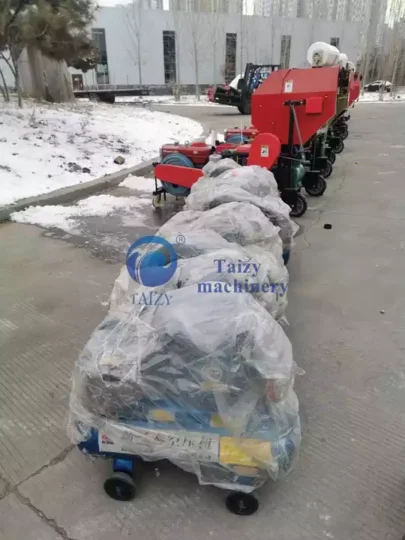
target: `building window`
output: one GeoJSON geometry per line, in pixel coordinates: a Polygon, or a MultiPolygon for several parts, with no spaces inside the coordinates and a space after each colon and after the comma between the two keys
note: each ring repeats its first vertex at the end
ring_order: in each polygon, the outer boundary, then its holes
{"type": "Polygon", "coordinates": [[[92,38],[94,42],[96,48],[98,52],[98,62],[96,68],[97,84],[109,84],[109,80],[108,61],[107,55],[106,42],[105,29],[99,28],[92,28],[92,38]]]}
{"type": "Polygon", "coordinates": [[[335,47],[338,48],[339,48],[340,42],[340,38],[338,37],[332,37],[330,40],[330,44],[335,47]]]}
{"type": "Polygon", "coordinates": [[[236,76],[236,62],[237,40],[237,34],[231,33],[226,33],[226,45],[225,68],[225,81],[228,83],[232,81],[236,76]]]}
{"type": "Polygon", "coordinates": [[[175,84],[177,79],[176,66],[176,33],[173,31],[163,31],[163,44],[164,64],[165,84],[175,84]]]}
{"type": "Polygon", "coordinates": [[[291,36],[289,35],[282,35],[281,40],[280,61],[281,66],[284,70],[289,68],[290,59],[291,43],[291,36]]]}

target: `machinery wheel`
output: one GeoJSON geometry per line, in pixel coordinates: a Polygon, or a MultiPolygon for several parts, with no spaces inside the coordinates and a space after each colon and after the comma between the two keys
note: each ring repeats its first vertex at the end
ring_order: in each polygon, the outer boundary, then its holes
{"type": "Polygon", "coordinates": [[[323,170],[322,171],[322,175],[324,179],[329,178],[332,173],[333,169],[332,163],[328,160],[323,170]]]}
{"type": "MultiPolygon", "coordinates": [[[[167,154],[160,163],[165,164],[193,168],[194,166],[193,162],[186,156],[179,153],[167,154]]],[[[161,182],[162,186],[166,192],[174,196],[179,197],[185,197],[189,195],[191,189],[181,186],[177,185],[173,183],[161,182]]]]}
{"type": "Polygon", "coordinates": [[[243,100],[240,106],[238,106],[238,109],[241,114],[246,115],[250,115],[251,113],[251,102],[247,100],[243,100]]]}
{"type": "Polygon", "coordinates": [[[329,149],[328,160],[332,165],[335,163],[336,159],[336,155],[334,151],[329,149]]]}
{"type": "Polygon", "coordinates": [[[309,187],[305,187],[306,192],[311,196],[318,197],[322,196],[327,188],[327,184],[323,176],[319,175],[318,180],[316,186],[309,187]]]}
{"type": "Polygon", "coordinates": [[[153,196],[152,201],[152,206],[155,208],[161,208],[164,204],[165,201],[164,200],[161,194],[159,195],[157,195],[153,196]]]}
{"type": "Polygon", "coordinates": [[[112,498],[118,501],[124,502],[131,501],[135,496],[136,492],[136,488],[134,479],[128,474],[123,472],[115,472],[104,482],[104,489],[107,494],[112,498]]]}
{"type": "Polygon", "coordinates": [[[344,145],[343,140],[339,140],[341,141],[335,146],[333,150],[335,154],[340,154],[344,149],[344,145]]]}
{"type": "Polygon", "coordinates": [[[339,135],[344,141],[348,136],[349,134],[349,132],[347,128],[346,126],[344,129],[342,129],[339,135]]]}
{"type": "Polygon", "coordinates": [[[249,516],[254,514],[258,510],[259,506],[258,500],[253,495],[239,492],[235,492],[229,494],[226,499],[226,505],[229,511],[236,515],[243,516],[249,516]]]}
{"type": "Polygon", "coordinates": [[[93,102],[97,102],[101,101],[99,94],[95,93],[90,93],[89,96],[89,100],[93,102]]]}
{"type": "Polygon", "coordinates": [[[305,198],[305,197],[298,193],[294,204],[291,208],[290,216],[293,217],[300,217],[306,213],[307,209],[307,202],[305,198]]]}

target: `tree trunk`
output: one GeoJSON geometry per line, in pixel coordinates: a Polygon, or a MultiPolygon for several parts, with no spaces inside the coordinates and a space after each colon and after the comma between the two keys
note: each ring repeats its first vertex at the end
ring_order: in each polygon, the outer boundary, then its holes
{"type": "Polygon", "coordinates": [[[138,38],[138,70],[139,84],[142,85],[142,71],[141,60],[140,43],[138,38]]]}
{"type": "Polygon", "coordinates": [[[14,51],[10,51],[12,61],[14,69],[16,87],[18,99],[18,105],[21,109],[23,105],[22,100],[22,94],[20,76],[20,71],[18,63],[18,58],[15,52],[14,51]]]}
{"type": "Polygon", "coordinates": [[[8,89],[3,72],[0,67],[0,75],[3,84],[1,85],[0,86],[1,91],[3,95],[5,101],[8,102],[10,101],[10,98],[8,89]]]}
{"type": "Polygon", "coordinates": [[[195,72],[196,92],[196,97],[199,102],[200,100],[200,91],[199,84],[198,57],[198,53],[197,48],[198,47],[194,46],[194,52],[195,68],[195,72]]]}

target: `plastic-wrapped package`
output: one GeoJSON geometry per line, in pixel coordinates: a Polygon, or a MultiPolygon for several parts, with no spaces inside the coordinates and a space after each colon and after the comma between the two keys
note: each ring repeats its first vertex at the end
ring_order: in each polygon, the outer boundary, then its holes
{"type": "Polygon", "coordinates": [[[228,158],[222,159],[221,154],[213,154],[210,158],[207,164],[202,169],[205,176],[213,177],[217,177],[224,172],[227,171],[242,168],[235,160],[228,158]]]}
{"type": "MultiPolygon", "coordinates": [[[[164,237],[172,246],[179,260],[198,256],[211,251],[215,251],[229,248],[231,244],[214,231],[208,230],[203,231],[199,230],[194,231],[180,230],[165,235],[159,234],[159,236],[164,237]]],[[[129,301],[129,296],[134,293],[139,286],[130,275],[126,266],[123,266],[119,275],[115,281],[109,301],[109,310],[115,310],[119,309],[121,305],[129,301]]],[[[138,250],[143,254],[148,253],[148,245],[138,250]]],[[[156,251],[156,244],[149,247],[152,251],[156,251]]]]}
{"type": "Polygon", "coordinates": [[[237,202],[245,202],[255,206],[262,211],[265,216],[276,226],[280,228],[280,234],[283,244],[284,250],[290,250],[293,238],[299,227],[291,220],[289,216],[291,209],[280,197],[260,197],[253,195],[241,188],[224,185],[216,185],[212,181],[211,189],[201,190],[196,189],[192,191],[186,200],[185,210],[195,211],[209,210],[228,203],[237,202]]]}
{"type": "Polygon", "coordinates": [[[283,317],[287,306],[288,272],[281,260],[277,260],[272,253],[267,253],[262,249],[252,245],[250,251],[234,244],[229,244],[229,248],[211,252],[189,259],[179,261],[177,270],[171,280],[164,285],[160,290],[165,291],[195,285],[195,294],[251,294],[276,320],[283,317]]]}
{"type": "MultiPolygon", "coordinates": [[[[212,208],[206,211],[184,210],[175,215],[157,231],[157,236],[166,237],[175,233],[184,231],[211,230],[217,233],[229,242],[244,246],[256,244],[274,253],[276,257],[281,256],[282,244],[279,235],[280,229],[271,223],[257,207],[247,202],[231,202],[227,204],[214,204],[212,208]]],[[[246,196],[249,200],[249,194],[240,189],[246,196]]]]}
{"type": "MultiPolygon", "coordinates": [[[[300,426],[297,400],[292,388],[295,368],[290,343],[279,324],[249,295],[230,294],[222,295],[196,294],[194,286],[170,291],[170,302],[158,305],[134,305],[132,310],[117,312],[107,317],[95,331],[76,364],[70,404],[69,433],[73,442],[81,445],[82,450],[95,454],[127,454],[139,456],[146,460],[168,459],[185,470],[194,472],[202,483],[249,492],[263,484],[270,477],[275,479],[291,470],[296,459],[300,442],[300,426]]],[[[149,295],[150,289],[144,288],[142,294],[149,295]]]]}
{"type": "Polygon", "coordinates": [[[307,52],[307,59],[309,64],[313,67],[324,67],[336,65],[338,62],[340,52],[337,48],[327,43],[321,42],[314,42],[309,48],[307,52]]]}
{"type": "MultiPolygon", "coordinates": [[[[262,167],[256,166],[252,166],[232,168],[224,167],[221,161],[208,168],[209,163],[204,167],[203,171],[206,176],[201,178],[192,186],[191,195],[196,192],[211,192],[212,186],[229,186],[229,188],[239,188],[243,189],[249,193],[260,197],[269,196],[278,197],[279,193],[278,186],[273,173],[262,167]]],[[[234,161],[226,159],[225,161],[234,161]]]]}
{"type": "Polygon", "coordinates": [[[344,53],[340,53],[338,58],[338,62],[339,66],[344,67],[346,67],[348,63],[348,56],[344,53]]]}
{"type": "MultiPolygon", "coordinates": [[[[285,319],[285,312],[287,305],[287,295],[289,275],[281,257],[281,249],[277,251],[277,256],[273,253],[253,244],[243,248],[236,244],[228,242],[212,231],[194,231],[183,235],[177,233],[165,237],[171,244],[179,259],[176,272],[168,282],[154,290],[162,294],[168,291],[193,284],[196,286],[196,294],[200,289],[205,290],[206,282],[217,282],[217,289],[223,289],[224,282],[228,284],[224,293],[231,292],[237,294],[252,294],[276,320],[285,319]],[[180,235],[182,240],[178,243],[180,235]]],[[[141,285],[132,279],[125,265],[115,282],[110,299],[110,311],[119,310],[125,304],[131,303],[132,296],[138,293],[141,285]]],[[[152,250],[156,250],[156,245],[151,245],[152,250]]],[[[166,263],[170,263],[170,253],[166,263]]]]}

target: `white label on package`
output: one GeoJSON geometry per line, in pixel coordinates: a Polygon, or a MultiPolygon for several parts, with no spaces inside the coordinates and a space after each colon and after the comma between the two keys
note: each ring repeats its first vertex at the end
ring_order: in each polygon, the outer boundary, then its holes
{"type": "Polygon", "coordinates": [[[293,82],[291,79],[290,81],[286,81],[284,88],[284,92],[287,93],[291,93],[293,90],[293,82]]]}
{"type": "Polygon", "coordinates": [[[214,434],[210,434],[182,431],[166,431],[148,430],[140,428],[124,429],[115,430],[105,430],[99,433],[99,452],[105,452],[136,455],[156,458],[157,459],[185,458],[193,456],[200,462],[217,462],[219,454],[219,436],[214,434]]]}
{"type": "Polygon", "coordinates": [[[267,145],[262,145],[261,148],[261,157],[264,158],[268,158],[269,156],[269,146],[267,145]]]}

